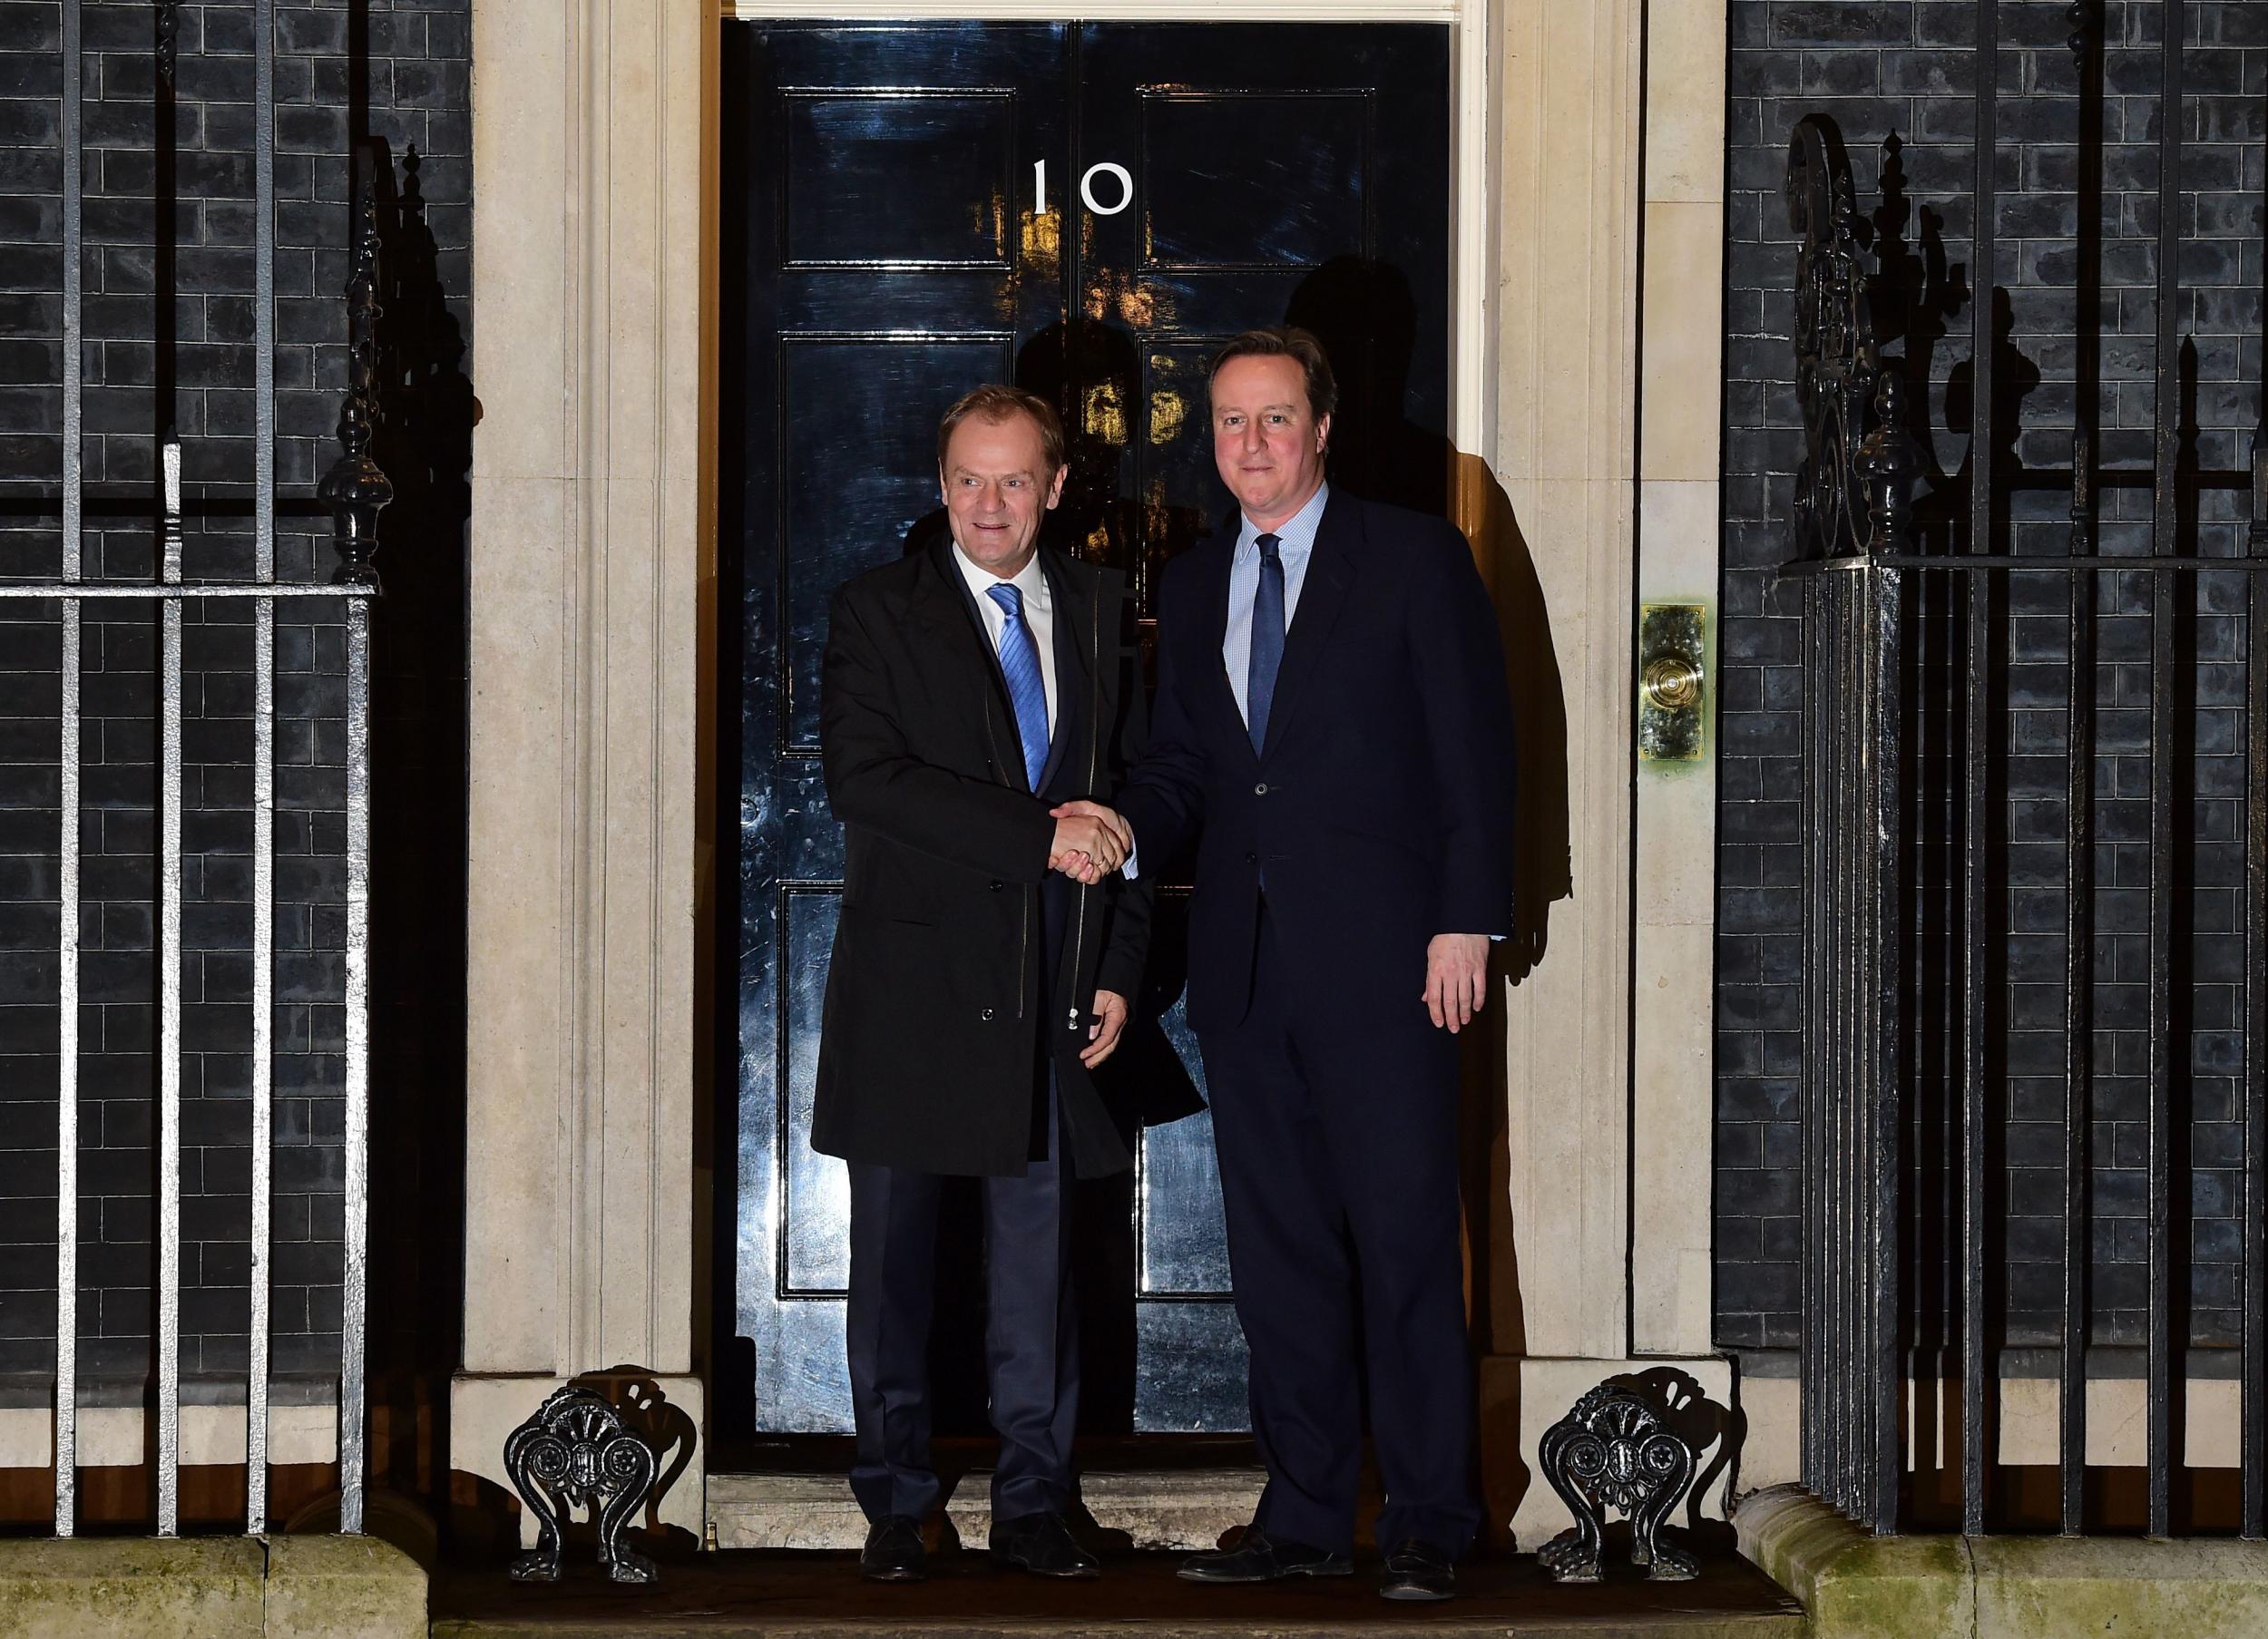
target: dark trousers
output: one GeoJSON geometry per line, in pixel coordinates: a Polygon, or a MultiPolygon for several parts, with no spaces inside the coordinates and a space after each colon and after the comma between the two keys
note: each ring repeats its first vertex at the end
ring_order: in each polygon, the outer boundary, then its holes
{"type": "MultiPolygon", "coordinates": [[[[1069,1507],[1079,1381],[1063,1168],[1051,1086],[1045,1103],[1045,1158],[1032,1160],[1023,1176],[982,1179],[988,1297],[987,1354],[990,1414],[1002,1443],[992,1490],[996,1520],[1069,1507]]],[[[894,1514],[924,1519],[938,1503],[940,1488],[930,1457],[931,1408],[927,1359],[934,1304],[941,1176],[852,1162],[846,1342],[857,1441],[851,1488],[870,1521],[894,1514]]]]}
{"type": "Polygon", "coordinates": [[[1352,1546],[1362,1451],[1358,1358],[1367,1364],[1372,1429],[1386,1496],[1377,1531],[1382,1546],[1417,1537],[1457,1556],[1470,1545],[1481,1517],[1472,1481],[1474,1418],[1460,1254],[1455,1040],[1428,1022],[1415,993],[1407,998],[1410,1022],[1382,1026],[1333,994],[1294,994],[1265,913],[1257,940],[1253,1001],[1240,1026],[1200,1034],[1220,1168],[1236,1306],[1249,1349],[1252,1427],[1268,1478],[1256,1520],[1270,1536],[1340,1552],[1352,1546]]]}

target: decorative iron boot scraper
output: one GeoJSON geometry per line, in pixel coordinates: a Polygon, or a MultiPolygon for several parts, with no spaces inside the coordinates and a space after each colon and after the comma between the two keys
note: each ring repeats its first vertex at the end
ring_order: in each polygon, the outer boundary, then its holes
{"type": "Polygon", "coordinates": [[[1575,1517],[1577,1525],[1545,1545],[1538,1554],[1543,1568],[1558,1582],[1594,1583],[1602,1579],[1604,1512],[1611,1506],[1627,1515],[1632,1525],[1631,1559],[1655,1580],[1691,1580],[1699,1571],[1695,1557],[1659,1539],[1658,1529],[1693,1478],[1696,1460],[1692,1448],[1668,1428],[1648,1400],[1618,1380],[1608,1380],[1583,1396],[1568,1416],[1544,1433],[1538,1459],[1545,1476],[1575,1517]]]}
{"type": "Polygon", "coordinates": [[[513,1560],[509,1575],[515,1581],[556,1581],[561,1577],[566,1521],[574,1509],[588,1505],[595,1514],[598,1560],[615,1582],[650,1584],[657,1576],[654,1560],[621,1544],[622,1526],[644,1504],[657,1476],[655,1452],[602,1398],[588,1390],[566,1386],[551,1394],[534,1415],[508,1436],[504,1448],[505,1468],[516,1491],[541,1525],[538,1546],[513,1560]]]}

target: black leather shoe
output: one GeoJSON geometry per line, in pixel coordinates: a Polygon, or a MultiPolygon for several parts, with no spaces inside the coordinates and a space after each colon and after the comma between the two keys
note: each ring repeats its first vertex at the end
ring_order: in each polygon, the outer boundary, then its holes
{"type": "Polygon", "coordinates": [[[1417,1538],[1407,1538],[1395,1545],[1387,1554],[1379,1588],[1383,1598],[1403,1601],[1439,1601],[1454,1596],[1457,1572],[1450,1556],[1436,1546],[1417,1538]]]}
{"type": "Polygon", "coordinates": [[[1333,1552],[1303,1543],[1273,1540],[1256,1525],[1247,1528],[1237,1546],[1231,1550],[1199,1553],[1184,1561],[1176,1573],[1182,1579],[1208,1584],[1253,1584],[1295,1577],[1327,1577],[1350,1576],[1353,1568],[1351,1553],[1333,1552]]]}
{"type": "Polygon", "coordinates": [[[989,1530],[988,1546],[993,1560],[1039,1576],[1063,1578],[1092,1578],[1100,1576],[1100,1562],[1076,1541],[1061,1514],[1037,1512],[1003,1521],[996,1520],[989,1530]]]}
{"type": "Polygon", "coordinates": [[[903,1583],[924,1580],[926,1555],[918,1521],[908,1516],[888,1516],[872,1524],[860,1556],[859,1567],[862,1577],[878,1582],[903,1583]]]}

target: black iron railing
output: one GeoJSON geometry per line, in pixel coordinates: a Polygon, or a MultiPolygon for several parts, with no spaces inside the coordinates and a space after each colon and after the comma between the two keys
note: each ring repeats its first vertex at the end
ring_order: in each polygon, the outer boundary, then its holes
{"type": "MultiPolygon", "coordinates": [[[[54,580],[0,583],[0,600],[31,600],[55,610],[61,631],[58,878],[57,1235],[53,1528],[70,1537],[79,1526],[83,626],[93,606],[129,600],[154,610],[160,637],[155,934],[155,1325],[150,1339],[155,1434],[150,1440],[154,1521],[161,1537],[180,1531],[182,1403],[183,822],[191,799],[185,784],[185,616],[193,607],[249,608],[252,624],[250,822],[250,1239],[244,1529],[269,1529],[269,1288],[273,1276],[269,1197],[274,1146],[274,947],[278,607],[318,608],[345,629],[343,1336],[337,1388],[341,1530],[363,1529],[367,1395],[365,1374],[368,1202],[370,610],[379,590],[370,564],[376,516],[392,491],[368,454],[376,405],[379,174],[383,150],[359,143],[353,155],[352,221],[348,291],[349,390],[339,420],[342,454],[320,487],[332,515],[340,568],[329,582],[279,580],[275,532],[279,509],[276,467],[274,0],[256,0],[253,571],[248,579],[195,579],[184,564],[182,444],[159,402],[159,573],[153,581],[88,579],[83,359],[86,339],[82,287],[86,133],[82,121],[83,0],[63,0],[60,139],[62,151],[62,458],[54,500],[62,540],[54,580]]],[[[161,5],[155,15],[158,77],[170,93],[178,44],[176,8],[161,5]]],[[[170,338],[173,289],[161,278],[154,295],[156,336],[170,338]]],[[[171,200],[157,201],[161,250],[170,233],[171,200]]]]}
{"type": "MultiPolygon", "coordinates": [[[[1985,0],[1979,17],[1967,494],[1957,477],[1933,497],[1948,524],[1942,550],[1924,550],[1908,500],[1921,463],[1904,403],[1903,360],[1880,358],[1868,300],[1876,268],[1838,135],[1817,115],[1795,128],[1787,181],[1794,226],[1804,235],[1797,284],[1798,389],[1808,436],[1794,505],[1796,558],[1784,571],[1801,596],[1804,624],[1803,1477],[1813,1493],[1878,1533],[1903,1529],[1938,1428],[1957,1426],[1960,1527],[1974,1534],[1996,1523],[1999,1289],[2009,1252],[2003,1203],[2011,1082],[2005,926],[2011,882],[2005,828],[2009,611],[2049,610],[2068,622],[2063,746],[2059,1201],[2058,1519],[2067,1535],[2088,1530],[2087,1399],[2097,1247],[2090,1232],[2097,1083],[2098,847],[2111,840],[2098,827],[2097,623],[2107,596],[2146,625],[2146,893],[2143,1354],[2147,1532],[2175,1531],[2193,1254],[2185,1235],[2195,984],[2182,917],[2199,880],[2189,833],[2199,648],[2190,625],[2202,575],[2244,580],[2243,973],[2237,978],[2242,1150],[2238,1223],[2239,1529],[2255,1539],[2268,1528],[2268,424],[2253,440],[2250,527],[2242,556],[2184,550],[2195,497],[2181,422],[2182,0],[2165,5],[2157,177],[2156,394],[2147,551],[2108,554],[2100,547],[2092,376],[2079,377],[2065,551],[2014,552],[2000,521],[1995,367],[2002,305],[1994,298],[1997,7],[1985,0]]],[[[2091,372],[2102,201],[2081,190],[2080,370],[2091,372]]],[[[2094,7],[2072,7],[2085,136],[2099,149],[2102,68],[2094,7]]],[[[2100,151],[2081,160],[2099,188],[2100,151]]]]}

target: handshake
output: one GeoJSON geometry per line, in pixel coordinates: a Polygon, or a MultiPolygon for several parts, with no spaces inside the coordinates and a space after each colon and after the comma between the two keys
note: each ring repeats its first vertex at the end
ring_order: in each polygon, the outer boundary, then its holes
{"type": "Polygon", "coordinates": [[[1049,859],[1050,867],[1090,886],[1119,869],[1133,851],[1131,827],[1113,809],[1088,801],[1077,800],[1050,810],[1057,823],[1049,859]]]}

